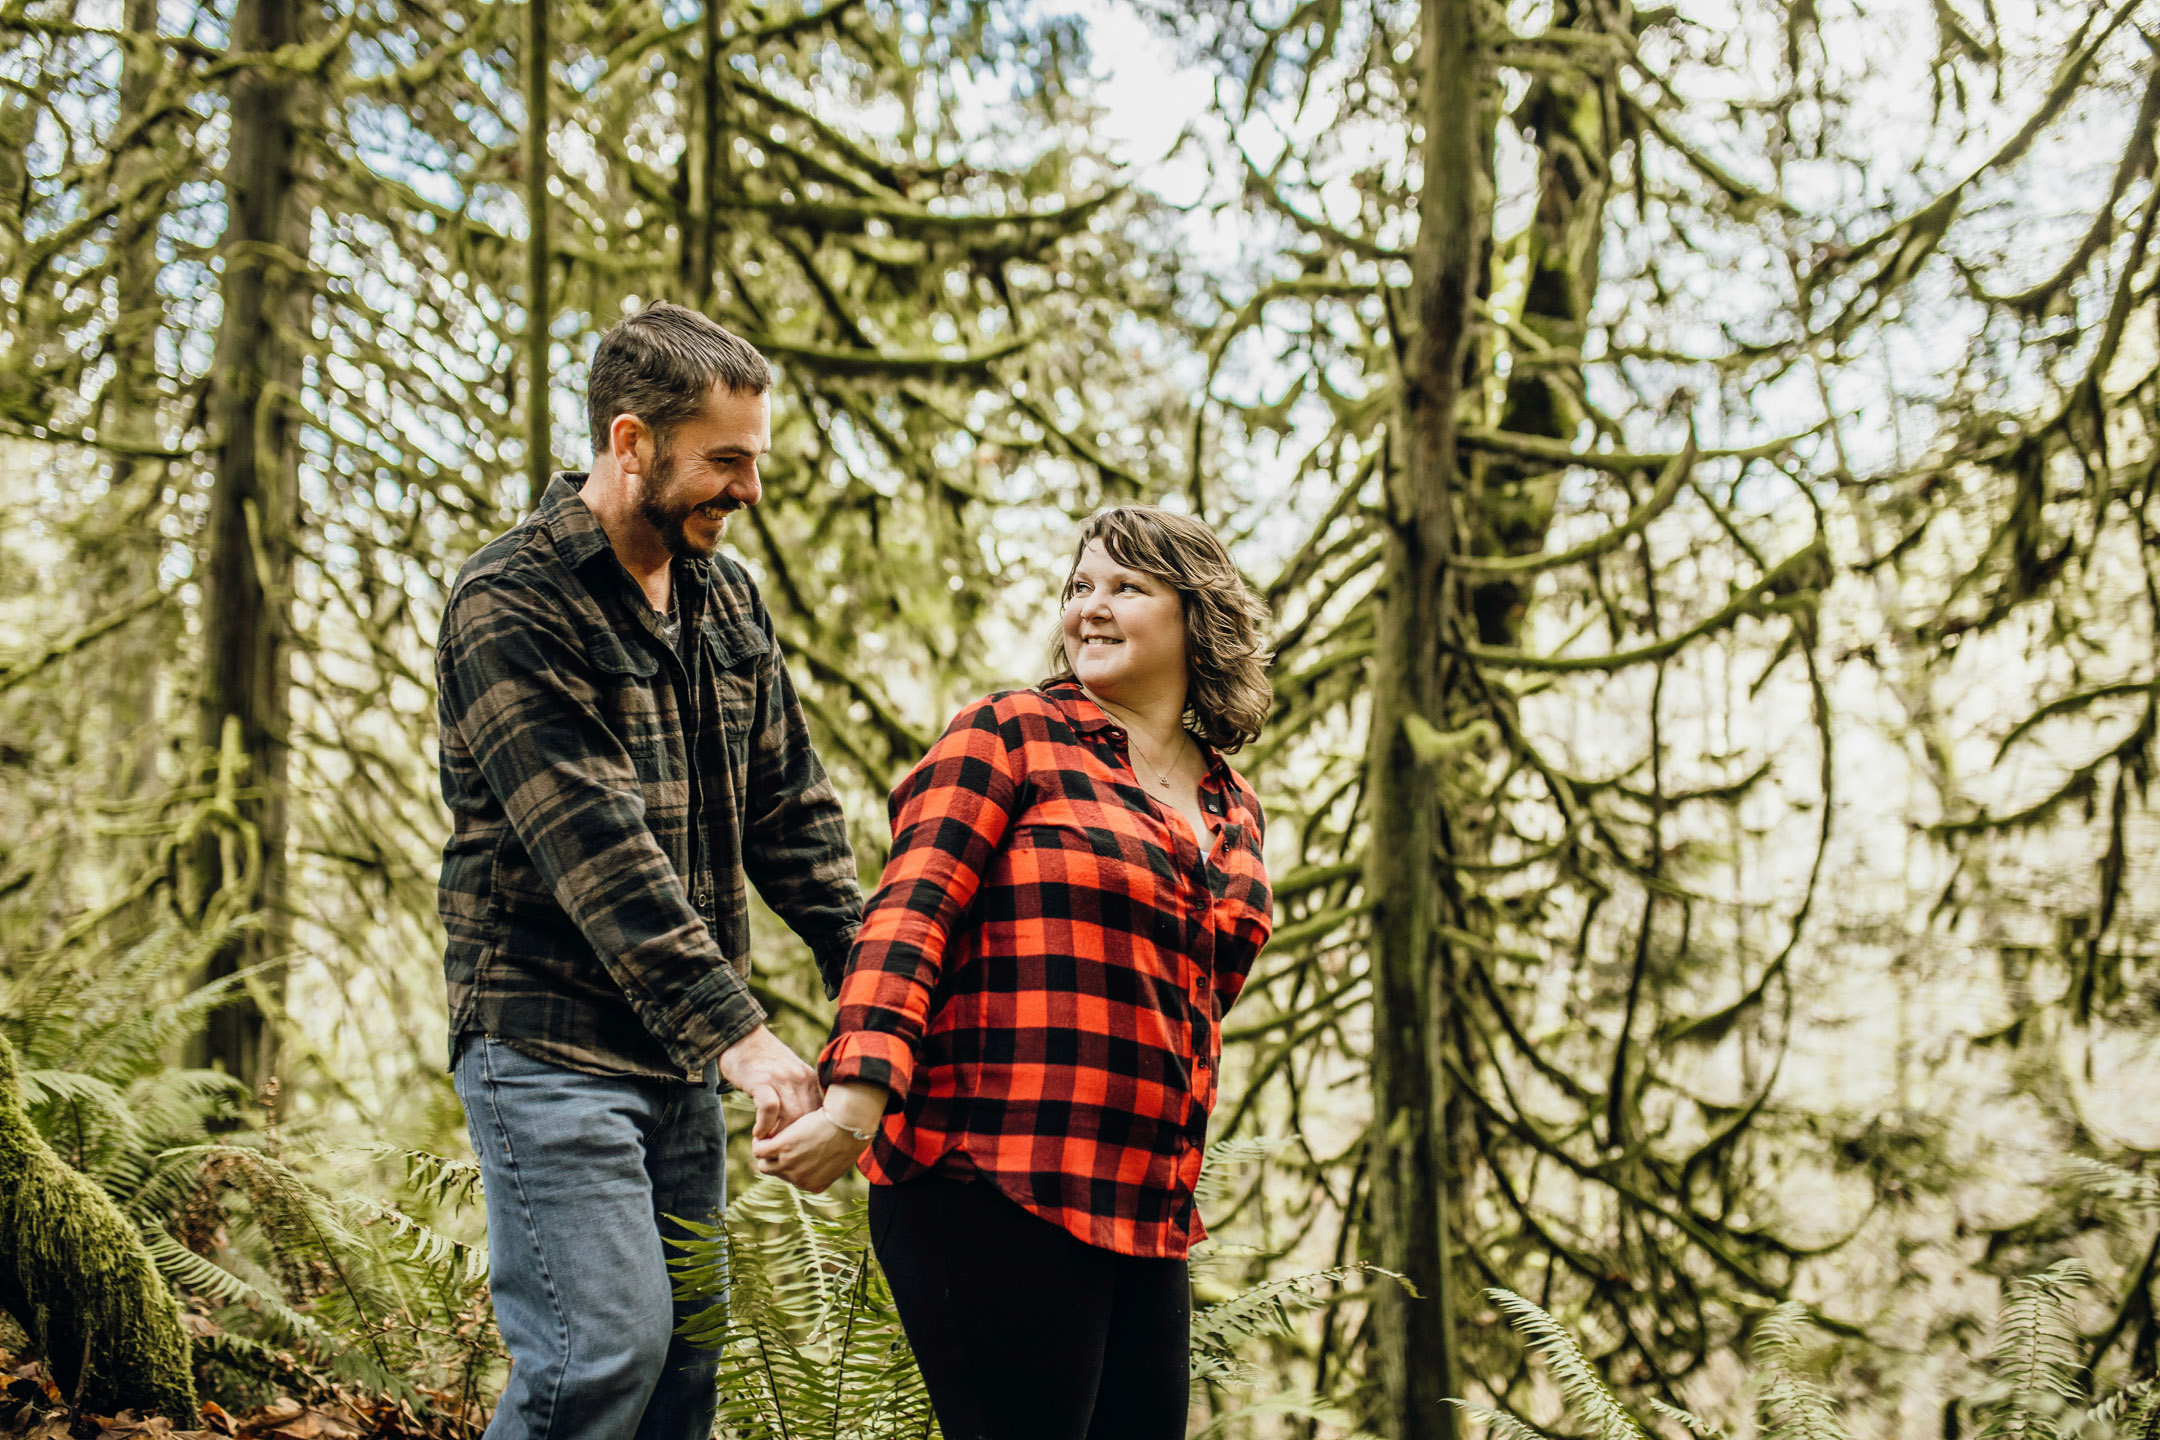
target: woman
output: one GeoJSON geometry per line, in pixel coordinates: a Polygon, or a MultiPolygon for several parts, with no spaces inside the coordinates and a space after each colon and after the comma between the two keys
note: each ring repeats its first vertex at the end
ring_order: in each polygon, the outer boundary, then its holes
{"type": "Polygon", "coordinates": [[[1193,1203],[1220,1053],[1220,1024],[1271,929],[1271,897],[1261,855],[1263,817],[1252,788],[1220,758],[1256,736],[1271,703],[1259,626],[1267,612],[1242,583],[1220,541],[1198,521],[1147,507],[1119,507],[1087,522],[1066,586],[1055,676],[1034,690],[999,693],[965,708],[892,796],[894,847],[858,937],[821,1067],[825,1106],[752,1148],[759,1168],[821,1191],[868,1149],[871,1234],[947,1440],[1152,1440],[1184,1435],[1188,1397],[1188,1248],[1205,1234],[1193,1203]]]}

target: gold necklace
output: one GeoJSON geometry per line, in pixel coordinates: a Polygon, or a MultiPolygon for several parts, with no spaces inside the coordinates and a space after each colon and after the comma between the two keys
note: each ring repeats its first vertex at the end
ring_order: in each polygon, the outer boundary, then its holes
{"type": "MultiPolygon", "coordinates": [[[[1174,752],[1171,765],[1161,768],[1154,781],[1156,788],[1167,789],[1167,776],[1184,754],[1184,747],[1181,743],[1174,752]]],[[[1150,768],[1154,768],[1137,742],[1136,733],[1131,726],[1125,727],[1129,750],[1138,755],[1150,768]]],[[[1109,715],[1109,707],[1082,683],[1080,688],[1105,714],[1109,715]]],[[[1180,741],[1189,741],[1190,735],[1180,727],[1179,735],[1180,741]]]]}
{"type": "MultiPolygon", "coordinates": [[[[1181,759],[1184,753],[1184,747],[1182,743],[1173,753],[1171,764],[1160,768],[1154,782],[1157,788],[1167,789],[1167,779],[1170,772],[1181,759]]],[[[1137,738],[1129,735],[1132,749],[1141,756],[1151,769],[1156,768],[1137,744],[1137,738]]],[[[1186,738],[1181,730],[1181,739],[1186,738]]]]}

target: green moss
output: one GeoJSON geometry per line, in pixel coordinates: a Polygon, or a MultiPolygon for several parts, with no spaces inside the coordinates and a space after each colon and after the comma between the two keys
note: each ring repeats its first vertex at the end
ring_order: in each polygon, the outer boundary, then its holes
{"type": "Polygon", "coordinates": [[[52,1378],[82,1410],[106,1415],[127,1408],[189,1424],[197,1410],[188,1344],[175,1302],[130,1221],[93,1182],[61,1161],[30,1122],[22,1104],[15,1051],[0,1036],[0,1306],[21,1325],[46,1360],[52,1378]]]}

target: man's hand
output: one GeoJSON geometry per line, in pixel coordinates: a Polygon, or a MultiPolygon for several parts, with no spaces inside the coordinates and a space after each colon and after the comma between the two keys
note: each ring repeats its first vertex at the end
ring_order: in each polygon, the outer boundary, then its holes
{"type": "Polygon", "coordinates": [[[763,1139],[775,1135],[820,1104],[822,1097],[815,1071],[764,1026],[760,1026],[722,1053],[718,1062],[721,1075],[738,1090],[748,1095],[757,1107],[752,1138],[763,1139]]]}
{"type": "Polygon", "coordinates": [[[836,1086],[825,1098],[826,1112],[805,1114],[777,1135],[754,1140],[752,1150],[754,1167],[762,1173],[777,1175],[809,1193],[821,1193],[854,1166],[867,1142],[858,1140],[849,1131],[873,1131],[883,1111],[887,1092],[881,1087],[859,1082],[846,1082],[836,1086]]]}

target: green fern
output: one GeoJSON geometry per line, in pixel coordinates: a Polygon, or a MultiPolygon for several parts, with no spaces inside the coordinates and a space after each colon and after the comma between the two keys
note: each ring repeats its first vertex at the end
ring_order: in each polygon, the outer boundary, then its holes
{"type": "Polygon", "coordinates": [[[2087,1408],[2074,1424],[2066,1427],[2067,1432],[2087,1440],[2107,1440],[2111,1437],[2124,1437],[2128,1440],[2150,1440],[2160,1432],[2160,1382],[2145,1380],[2128,1385],[2087,1408]]]}
{"type": "Polygon", "coordinates": [[[396,1162],[403,1169],[406,1191],[423,1197],[434,1206],[464,1207],[478,1203],[481,1177],[479,1162],[473,1159],[453,1159],[418,1150],[385,1144],[373,1144],[354,1148],[347,1153],[396,1162]]]}
{"type": "MultiPolygon", "coordinates": [[[[934,1435],[934,1417],[882,1273],[870,1251],[864,1203],[807,1196],[768,1177],[733,1199],[722,1224],[682,1221],[693,1234],[671,1261],[678,1297],[707,1303],[681,1327],[685,1338],[720,1351],[720,1421],[724,1434],[748,1440],[856,1440],[934,1435]]],[[[1356,1265],[1272,1280],[1197,1311],[1192,1324],[1192,1374],[1196,1380],[1222,1385],[1250,1385],[1259,1375],[1239,1356],[1240,1343],[1287,1328],[1294,1312],[1319,1305],[1348,1278],[1389,1273],[1356,1265]]],[[[1257,1397],[1214,1418],[1199,1436],[1217,1435],[1236,1423],[1272,1417],[1304,1419],[1348,1427],[1348,1418],[1326,1399],[1296,1390],[1257,1397]]],[[[1349,1440],[1371,1440],[1352,1430],[1349,1440]]]]}
{"type": "Polygon", "coordinates": [[[1485,1292],[1534,1354],[1538,1356],[1558,1386],[1569,1410],[1603,1440],[1646,1440],[1646,1428],[1624,1408],[1601,1379],[1571,1335],[1547,1312],[1514,1292],[1496,1287],[1485,1292]]]}
{"type": "Polygon", "coordinates": [[[1472,1421],[1483,1427],[1484,1434],[1492,1440],[1550,1440],[1544,1433],[1509,1412],[1473,1402],[1459,1399],[1450,1399],[1448,1403],[1454,1405],[1472,1421]]]}
{"type": "Polygon", "coordinates": [[[2095,1195],[2142,1210],[2160,1209],[2160,1182],[2149,1175],[2125,1169],[2093,1158],[2073,1156],[2062,1162],[2065,1175],[2095,1195]]]}
{"type": "MultiPolygon", "coordinates": [[[[2145,1377],[2087,1405],[2081,1338],[2069,1311],[2079,1291],[2091,1281],[2082,1263],[2067,1259],[2036,1275],[2013,1281],[1999,1317],[1986,1387],[1973,1400],[1982,1440],[2160,1440],[2160,1381],[2145,1377]]],[[[1756,1369],[1750,1382],[1760,1440],[1847,1440],[1833,1397],[1805,1372],[1814,1328],[1803,1306],[1786,1301],[1759,1320],[1749,1349],[1756,1369]]],[[[1646,1440],[1651,1428],[1626,1410],[1598,1375],[1572,1337],[1545,1311],[1509,1291],[1485,1292],[1555,1379],[1571,1413],[1603,1440],[1646,1440]]],[[[1458,1399],[1452,1401],[1493,1440],[1546,1440],[1539,1430],[1506,1410],[1458,1399]]],[[[1705,1440],[1723,1440],[1706,1422],[1687,1411],[1651,1398],[1651,1411],[1705,1440]]]]}
{"type": "Polygon", "coordinates": [[[325,1354],[340,1354],[346,1347],[313,1318],[289,1306],[281,1296],[187,1249],[162,1232],[150,1232],[143,1237],[154,1262],[169,1279],[186,1290],[218,1304],[243,1307],[262,1316],[268,1332],[288,1343],[313,1347],[325,1354]]]}
{"type": "Polygon", "coordinates": [[[1805,1350],[1815,1330],[1804,1306],[1788,1300],[1773,1308],[1758,1322],[1750,1349],[1758,1367],[1756,1409],[1761,1440],[1850,1440],[1831,1398],[1817,1382],[1801,1372],[1805,1350]]]}
{"type": "Polygon", "coordinates": [[[1689,1432],[1705,1440],[1725,1440],[1724,1435],[1692,1412],[1653,1397],[1647,1401],[1653,1412],[1677,1423],[1689,1432]]]}
{"type": "Polygon", "coordinates": [[[864,1205],[809,1197],[768,1176],[734,1199],[722,1225],[684,1220],[694,1238],[675,1242],[682,1253],[671,1261],[680,1297],[710,1302],[684,1324],[685,1338],[720,1351],[720,1422],[724,1434],[748,1440],[787,1436],[787,1440],[917,1440],[935,1433],[933,1414],[885,1283],[870,1251],[864,1205]]]}
{"type": "Polygon", "coordinates": [[[266,1357],[292,1355],[307,1372],[425,1403],[418,1386],[432,1381],[461,1390],[500,1359],[490,1328],[470,1321],[484,1306],[485,1250],[446,1231],[437,1220],[473,1205],[479,1174],[474,1162],[394,1149],[277,1153],[277,1136],[248,1127],[249,1094],[223,1073],[169,1068],[166,1056],[246,986],[246,973],[188,989],[205,958],[255,922],[244,919],[199,931],[171,922],[118,956],[88,961],[80,950],[62,949],[0,986],[0,1017],[25,1058],[24,1093],[33,1121],[61,1155],[91,1176],[135,1221],[168,1281],[212,1306],[214,1348],[224,1363],[268,1369],[266,1357]],[[379,1169],[388,1161],[399,1174],[354,1176],[339,1160],[353,1153],[379,1169]]]}
{"type": "Polygon", "coordinates": [[[2054,1440],[2068,1433],[2061,1420],[2084,1396],[2082,1343],[2069,1309],[2076,1293],[2090,1283],[2090,1274],[2079,1260],[2064,1260],[2037,1275],[2021,1277],[2011,1282],[1990,1367],[2001,1399],[1983,1407],[1982,1440],[1997,1436],[2054,1440]]]}
{"type": "Polygon", "coordinates": [[[1241,1343],[1264,1335],[1290,1333],[1295,1312],[1313,1309],[1326,1302],[1330,1293],[1353,1277],[1377,1276],[1409,1286],[1398,1275],[1369,1264],[1356,1264],[1276,1278],[1255,1285],[1223,1301],[1198,1307],[1191,1322],[1192,1368],[1194,1379],[1217,1384],[1250,1385],[1260,1378],[1240,1357],[1241,1343]]]}

